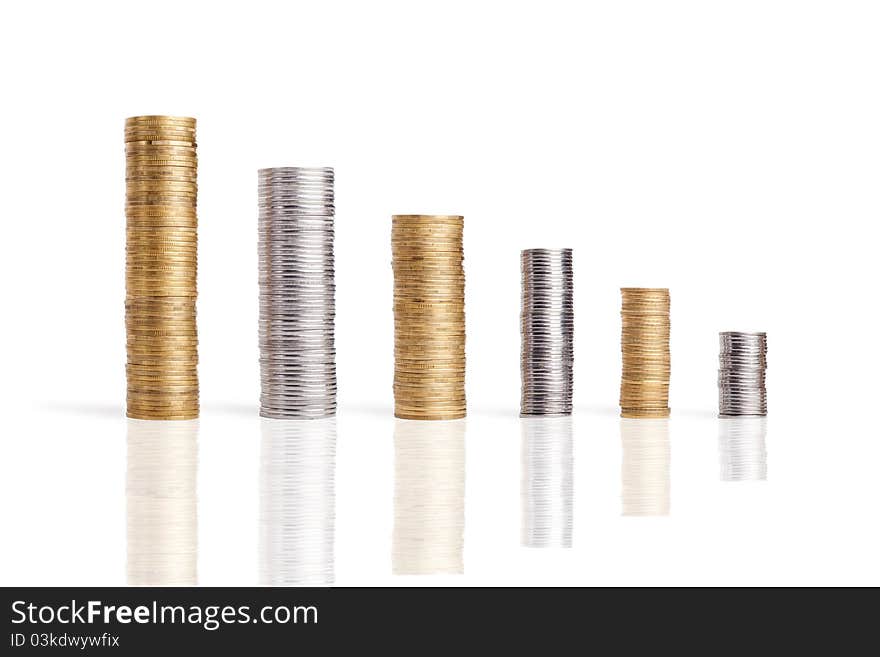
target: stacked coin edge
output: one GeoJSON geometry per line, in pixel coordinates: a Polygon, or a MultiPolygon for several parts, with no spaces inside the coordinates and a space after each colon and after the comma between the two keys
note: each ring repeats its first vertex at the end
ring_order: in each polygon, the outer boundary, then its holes
{"type": "Polygon", "coordinates": [[[521,252],[522,293],[521,326],[521,416],[569,416],[572,411],[573,377],[573,335],[574,331],[572,249],[526,249],[521,252]]]}
{"type": "Polygon", "coordinates": [[[463,244],[463,217],[459,215],[393,215],[392,220],[392,263],[394,276],[395,364],[394,380],[395,416],[400,419],[423,420],[451,420],[466,417],[465,378],[465,330],[463,244]]]}
{"type": "Polygon", "coordinates": [[[622,328],[621,338],[622,366],[620,397],[621,418],[665,418],[669,416],[669,384],[671,371],[669,342],[670,334],[670,297],[668,288],[621,288],[622,304],[621,308],[622,328]]]}
{"type": "Polygon", "coordinates": [[[153,420],[190,420],[199,416],[198,362],[196,321],[197,233],[197,189],[196,122],[194,118],[150,115],[127,118],[125,122],[126,168],[126,262],[127,414],[129,418],[153,420]]]}
{"type": "Polygon", "coordinates": [[[335,176],[333,168],[277,167],[258,170],[260,327],[259,334],[261,381],[261,416],[278,419],[320,419],[335,416],[337,387],[335,354],[334,189],[335,176]]]}
{"type": "Polygon", "coordinates": [[[719,333],[719,365],[718,380],[720,417],[767,416],[766,376],[767,358],[767,336],[765,332],[748,332],[728,331],[719,333]]]}

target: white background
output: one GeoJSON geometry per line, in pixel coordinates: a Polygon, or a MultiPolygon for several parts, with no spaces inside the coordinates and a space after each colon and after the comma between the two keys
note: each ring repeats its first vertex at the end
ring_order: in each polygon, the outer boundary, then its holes
{"type": "Polygon", "coordinates": [[[198,480],[199,584],[254,584],[257,579],[259,449],[256,242],[256,168],[281,165],[331,165],[337,170],[337,335],[339,385],[336,571],[337,584],[880,584],[877,392],[876,229],[880,208],[880,10],[874,2],[753,1],[721,2],[445,2],[28,3],[0,8],[3,323],[0,584],[125,584],[124,157],[122,122],[129,115],[163,113],[197,116],[199,151],[199,316],[202,404],[198,480]],[[467,288],[468,391],[465,576],[392,577],[393,459],[390,214],[411,212],[464,214],[467,288]],[[540,245],[574,248],[576,329],[574,549],[549,551],[519,548],[519,249],[540,245]],[[619,371],[619,286],[669,286],[672,295],[671,514],[668,518],[621,518],[621,444],[616,413],[619,371]],[[726,483],[719,481],[716,375],[718,330],[767,330],[769,338],[768,482],[726,483]]]}

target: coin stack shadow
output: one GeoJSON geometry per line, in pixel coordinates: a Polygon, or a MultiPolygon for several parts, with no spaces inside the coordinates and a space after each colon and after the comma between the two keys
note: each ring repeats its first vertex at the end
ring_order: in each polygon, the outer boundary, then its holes
{"type": "Polygon", "coordinates": [[[465,383],[465,329],[463,251],[463,217],[444,215],[395,215],[392,219],[392,243],[394,282],[395,356],[394,392],[396,418],[419,420],[447,420],[464,418],[466,414],[465,383]]]}
{"type": "Polygon", "coordinates": [[[126,506],[127,582],[131,585],[163,586],[168,585],[195,585],[197,581],[197,496],[198,420],[162,422],[128,419],[127,439],[126,506]]]}
{"type": "Polygon", "coordinates": [[[127,342],[127,414],[131,419],[184,420],[197,418],[199,413],[199,394],[197,368],[196,289],[197,265],[197,172],[195,118],[141,115],[125,121],[126,164],[126,320],[127,342]]]}
{"type": "Polygon", "coordinates": [[[574,331],[572,249],[529,249],[521,251],[522,297],[521,324],[521,416],[551,416],[570,415],[572,411],[573,369],[573,335],[574,331]]]}
{"type": "Polygon", "coordinates": [[[521,527],[521,544],[526,547],[570,548],[572,544],[573,516],[573,454],[572,421],[570,416],[556,417],[529,417],[521,419],[522,444],[521,449],[522,466],[521,499],[522,518],[521,527]]]}
{"type": "Polygon", "coordinates": [[[620,428],[622,448],[622,516],[664,516],[670,513],[670,456],[669,419],[624,419],[620,420],[620,428]]]}
{"type": "Polygon", "coordinates": [[[396,420],[394,432],[395,465],[394,512],[394,524],[392,540],[392,573],[397,575],[461,574],[464,570],[463,554],[465,513],[465,420],[430,422],[396,420]]]}
{"type": "Polygon", "coordinates": [[[724,417],[749,416],[765,416],[767,412],[767,402],[765,381],[767,361],[767,342],[766,333],[724,332],[719,334],[720,344],[718,382],[719,396],[719,416],[724,417]]]}
{"type": "Polygon", "coordinates": [[[309,586],[325,586],[334,582],[335,484],[336,417],[316,420],[289,420],[263,419],[261,425],[262,435],[260,477],[259,564],[260,584],[274,586],[304,585],[309,586]]]}
{"type": "Polygon", "coordinates": [[[621,418],[667,418],[670,412],[668,404],[670,373],[670,299],[669,290],[664,288],[621,288],[622,300],[622,335],[621,339],[622,361],[622,371],[620,397],[621,418]]]}
{"type": "Polygon", "coordinates": [[[268,418],[317,419],[336,415],[337,389],[334,330],[335,308],[334,251],[334,171],[330,168],[283,167],[262,169],[258,173],[259,217],[259,246],[261,415],[268,418]]]}

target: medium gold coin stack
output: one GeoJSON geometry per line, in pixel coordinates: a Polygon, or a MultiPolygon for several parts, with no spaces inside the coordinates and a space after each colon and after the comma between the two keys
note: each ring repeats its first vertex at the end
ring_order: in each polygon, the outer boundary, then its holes
{"type": "Polygon", "coordinates": [[[670,299],[669,290],[665,288],[621,288],[622,300],[622,335],[621,339],[622,357],[622,373],[620,398],[621,416],[625,418],[664,418],[669,416],[668,396],[671,369],[669,341],[670,335],[670,299]]]}
{"type": "Polygon", "coordinates": [[[404,419],[427,420],[447,420],[463,418],[466,414],[465,384],[465,329],[463,251],[463,217],[444,215],[397,215],[392,217],[392,244],[394,279],[395,355],[394,393],[395,397],[395,416],[404,419]]]}
{"type": "Polygon", "coordinates": [[[194,118],[159,116],[141,116],[127,119],[125,125],[126,161],[126,238],[127,416],[138,419],[181,420],[197,418],[199,413],[197,365],[196,295],[197,246],[197,168],[194,118]]]}

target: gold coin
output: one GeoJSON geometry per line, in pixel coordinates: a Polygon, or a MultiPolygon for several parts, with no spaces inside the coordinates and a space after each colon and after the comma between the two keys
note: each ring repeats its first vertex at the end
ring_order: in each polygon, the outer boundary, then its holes
{"type": "Polygon", "coordinates": [[[164,303],[160,303],[161,300],[141,299],[134,299],[125,301],[126,314],[135,317],[153,317],[190,318],[194,319],[196,311],[194,300],[171,300],[164,303]]]}
{"type": "Polygon", "coordinates": [[[155,145],[151,143],[144,143],[133,141],[125,144],[125,153],[126,161],[129,162],[133,160],[146,158],[151,159],[165,159],[182,160],[187,162],[196,163],[198,156],[198,147],[195,142],[183,143],[186,145],[155,145]]]}
{"type": "Polygon", "coordinates": [[[192,228],[159,227],[155,228],[144,229],[134,228],[126,228],[126,237],[130,240],[155,241],[170,240],[168,239],[177,240],[194,245],[197,240],[197,228],[192,228]]]}
{"type": "Polygon", "coordinates": [[[193,169],[189,169],[182,167],[170,167],[166,166],[160,167],[134,166],[128,166],[126,169],[126,174],[125,178],[127,183],[133,183],[147,181],[152,181],[161,182],[166,181],[174,183],[186,183],[195,185],[197,181],[197,175],[193,169]]]}
{"type": "Polygon", "coordinates": [[[196,119],[192,117],[173,115],[139,115],[126,118],[125,125],[156,124],[163,125],[167,124],[182,125],[195,128],[196,124],[196,119]]]}
{"type": "Polygon", "coordinates": [[[134,145],[168,145],[188,147],[197,147],[194,134],[180,131],[127,131],[124,136],[124,140],[127,146],[134,145]]]}
{"type": "Polygon", "coordinates": [[[131,419],[148,420],[163,420],[167,421],[190,420],[197,419],[199,415],[198,409],[188,413],[158,413],[154,414],[149,412],[133,409],[127,412],[127,417],[131,419]]]}
{"type": "Polygon", "coordinates": [[[181,395],[170,398],[166,400],[156,400],[144,397],[135,393],[128,394],[128,404],[129,412],[134,411],[143,413],[160,414],[169,414],[198,413],[199,404],[195,396],[189,395],[181,395]]]}
{"type": "Polygon", "coordinates": [[[135,205],[126,207],[126,216],[130,219],[134,218],[167,217],[175,218],[180,217],[196,217],[196,209],[191,206],[172,206],[150,205],[135,205]]]}
{"type": "Polygon", "coordinates": [[[197,385],[198,381],[198,377],[194,368],[183,368],[179,369],[167,368],[160,369],[143,366],[134,366],[128,365],[127,370],[128,382],[129,386],[137,384],[147,384],[157,382],[167,382],[177,384],[184,384],[197,385]]]}
{"type": "Polygon", "coordinates": [[[124,129],[124,134],[152,133],[161,134],[181,134],[195,137],[195,126],[191,124],[185,124],[166,122],[161,123],[157,122],[132,122],[127,124],[124,129]]]}

